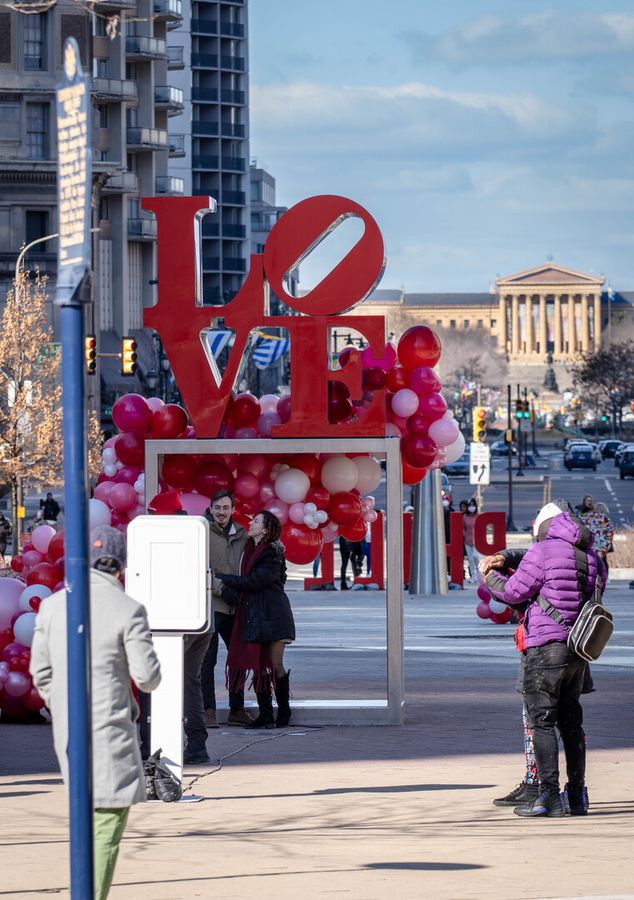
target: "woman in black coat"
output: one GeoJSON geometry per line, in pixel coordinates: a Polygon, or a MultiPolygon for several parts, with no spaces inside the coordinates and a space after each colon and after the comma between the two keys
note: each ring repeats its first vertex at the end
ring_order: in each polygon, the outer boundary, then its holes
{"type": "Polygon", "coordinates": [[[241,559],[239,575],[214,573],[223,583],[222,600],[238,607],[227,658],[227,687],[232,691],[243,689],[247,680],[251,675],[258,702],[259,712],[257,719],[245,727],[254,728],[270,728],[288,726],[291,716],[289,701],[289,673],[283,668],[284,647],[295,639],[295,625],[289,600],[284,590],[286,575],[284,548],[280,541],[281,527],[279,520],[269,510],[263,510],[253,519],[249,528],[249,540],[241,559]],[[274,685],[278,708],[277,721],[273,717],[271,685],[274,685]]]}

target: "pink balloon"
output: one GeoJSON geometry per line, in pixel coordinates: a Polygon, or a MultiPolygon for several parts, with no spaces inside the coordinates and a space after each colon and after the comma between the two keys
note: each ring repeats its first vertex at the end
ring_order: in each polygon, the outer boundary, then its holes
{"type": "Polygon", "coordinates": [[[424,395],[420,398],[418,405],[418,411],[430,422],[434,421],[443,417],[447,410],[447,404],[442,395],[435,393],[424,395]]]}
{"type": "Polygon", "coordinates": [[[114,481],[107,480],[98,484],[95,488],[94,493],[94,497],[106,504],[110,506],[109,501],[110,492],[115,483],[114,481]]]}
{"type": "Polygon", "coordinates": [[[487,603],[491,597],[490,591],[488,589],[485,584],[480,584],[477,589],[476,593],[480,600],[487,603]]]}
{"type": "Polygon", "coordinates": [[[459,427],[455,419],[443,417],[432,422],[429,427],[428,434],[437,445],[439,447],[445,447],[451,445],[457,438],[459,433],[459,427]]]}
{"type": "Polygon", "coordinates": [[[129,466],[124,466],[118,470],[114,478],[114,483],[126,483],[132,485],[134,485],[138,478],[142,470],[141,469],[129,466]]]}
{"type": "Polygon", "coordinates": [[[397,417],[406,419],[413,415],[419,407],[419,397],[411,388],[402,388],[393,395],[391,402],[391,408],[397,417]]]}
{"type": "Polygon", "coordinates": [[[102,446],[102,452],[106,449],[111,447],[114,448],[118,436],[117,435],[113,435],[113,436],[106,440],[102,446]]]}
{"type": "Polygon", "coordinates": [[[338,535],[338,530],[331,530],[328,525],[320,529],[323,539],[324,544],[330,543],[334,541],[338,535]]]}
{"type": "Polygon", "coordinates": [[[36,550],[28,550],[23,555],[23,559],[25,567],[31,568],[43,561],[44,561],[44,554],[36,550]]]}
{"type": "Polygon", "coordinates": [[[274,485],[272,481],[267,480],[262,483],[260,487],[259,497],[260,501],[264,504],[275,497],[276,497],[274,485]]]}
{"type": "Polygon", "coordinates": [[[289,517],[289,508],[288,504],[278,498],[273,498],[264,504],[264,509],[266,509],[273,513],[279,520],[282,525],[287,524],[289,517]]]}
{"type": "Polygon", "coordinates": [[[140,515],[145,515],[146,510],[144,504],[138,504],[129,514],[130,521],[140,515]]]}
{"type": "Polygon", "coordinates": [[[120,432],[129,432],[141,434],[145,434],[148,430],[152,421],[153,414],[145,398],[135,393],[131,393],[121,396],[115,403],[112,410],[112,419],[120,432]]]}
{"type": "Polygon", "coordinates": [[[281,418],[276,413],[272,412],[270,413],[263,413],[258,419],[256,425],[258,431],[262,436],[271,437],[273,427],[282,424],[281,418]]]}
{"type": "Polygon", "coordinates": [[[409,386],[419,395],[441,391],[441,383],[439,378],[434,369],[428,366],[420,366],[412,371],[409,376],[409,386]]]}
{"type": "Polygon", "coordinates": [[[11,671],[8,676],[4,684],[4,691],[10,696],[15,697],[19,697],[27,693],[31,687],[31,680],[27,675],[19,671],[11,671]]]}
{"type": "Polygon", "coordinates": [[[251,427],[244,427],[238,428],[235,432],[235,438],[240,439],[252,439],[258,437],[258,433],[255,428],[251,427]]]}
{"type": "Polygon", "coordinates": [[[37,527],[33,530],[31,537],[31,541],[35,549],[44,555],[48,548],[50,542],[56,533],[55,529],[49,525],[44,524],[37,527]]]}
{"type": "Polygon", "coordinates": [[[302,524],[304,517],[304,502],[297,502],[290,505],[288,513],[289,519],[293,522],[297,524],[302,524]]]}
{"type": "Polygon", "coordinates": [[[266,394],[259,398],[259,402],[260,408],[263,414],[272,413],[276,412],[279,399],[276,395],[270,394],[266,394]]]}
{"type": "Polygon", "coordinates": [[[236,476],[234,488],[237,495],[246,498],[252,498],[258,495],[260,490],[260,484],[257,478],[252,474],[248,472],[240,473],[236,476]]]}
{"type": "Polygon", "coordinates": [[[152,397],[147,399],[147,403],[151,410],[155,412],[163,406],[165,405],[163,400],[157,397],[152,397]]]}
{"type": "Polygon", "coordinates": [[[479,617],[483,619],[487,619],[491,618],[492,614],[488,604],[481,600],[478,604],[476,608],[476,613],[479,617]]]}
{"type": "Polygon", "coordinates": [[[385,350],[382,356],[376,358],[370,346],[366,347],[361,354],[363,368],[377,367],[386,371],[390,369],[396,364],[397,358],[396,348],[388,341],[385,346],[385,350]]]}
{"type": "Polygon", "coordinates": [[[122,483],[116,483],[112,488],[110,494],[110,504],[113,510],[123,513],[133,509],[138,503],[137,493],[132,485],[124,482],[122,483]]]}
{"type": "Polygon", "coordinates": [[[179,494],[179,496],[183,508],[189,515],[202,516],[210,505],[210,498],[205,497],[204,495],[193,492],[179,494]]]}

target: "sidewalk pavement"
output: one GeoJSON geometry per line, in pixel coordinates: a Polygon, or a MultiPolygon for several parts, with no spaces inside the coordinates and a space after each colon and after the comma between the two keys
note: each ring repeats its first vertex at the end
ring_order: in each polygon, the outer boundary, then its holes
{"type": "MultiPolygon", "coordinates": [[[[342,895],[357,900],[377,900],[391,894],[409,898],[511,900],[515,898],[634,898],[634,868],[631,849],[634,837],[634,730],[632,726],[632,593],[612,589],[611,603],[622,623],[616,660],[597,672],[598,691],[586,700],[589,747],[588,781],[592,806],[588,818],[524,820],[490,802],[508,791],[522,776],[519,700],[508,683],[511,661],[506,655],[507,636],[490,626],[489,654],[469,655],[462,641],[447,635],[447,614],[454,615],[456,635],[482,634],[482,622],[473,620],[474,597],[466,590],[457,598],[414,598],[405,605],[429,617],[427,632],[435,645],[447,638],[446,649],[406,654],[408,701],[405,726],[368,728],[301,728],[301,722],[286,731],[255,733],[229,727],[210,732],[208,747],[213,758],[227,757],[218,772],[200,767],[186,768],[185,784],[202,775],[188,791],[204,798],[200,803],[144,804],[132,809],[110,895],[113,900],[188,900],[195,897],[250,898],[318,898],[342,895]],[[426,660],[424,670],[414,669],[408,656],[426,660]]],[[[51,893],[68,898],[67,799],[59,778],[47,726],[1,726],[0,731],[0,795],[3,813],[0,822],[0,897],[31,898],[51,893]]],[[[293,604],[325,603],[326,594],[304,595],[293,604]]],[[[301,659],[301,638],[293,652],[301,659]]]]}

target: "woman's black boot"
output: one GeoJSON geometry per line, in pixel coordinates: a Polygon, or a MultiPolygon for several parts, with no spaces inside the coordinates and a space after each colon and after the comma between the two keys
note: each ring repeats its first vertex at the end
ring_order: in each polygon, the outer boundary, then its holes
{"type": "Polygon", "coordinates": [[[275,692],[278,709],[276,723],[276,727],[280,728],[288,726],[292,714],[289,702],[290,693],[289,680],[290,670],[282,677],[278,677],[276,681],[275,692]]]}
{"type": "Polygon", "coordinates": [[[260,692],[256,694],[259,710],[259,714],[257,718],[250,723],[243,727],[250,729],[258,729],[263,728],[270,729],[275,728],[275,722],[273,714],[272,695],[270,691],[260,692]]]}

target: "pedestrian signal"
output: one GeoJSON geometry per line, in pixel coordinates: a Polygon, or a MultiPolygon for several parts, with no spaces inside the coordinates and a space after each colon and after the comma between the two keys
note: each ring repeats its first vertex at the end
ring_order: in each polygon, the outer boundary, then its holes
{"type": "Polygon", "coordinates": [[[124,376],[133,376],[138,368],[137,359],[137,342],[131,337],[123,337],[121,345],[122,346],[121,355],[121,374],[124,376]]]}
{"type": "Polygon", "coordinates": [[[474,442],[483,442],[486,438],[486,416],[487,412],[486,408],[480,407],[475,407],[472,412],[473,418],[472,422],[473,426],[472,436],[474,442]]]}
{"type": "Polygon", "coordinates": [[[85,363],[86,373],[89,375],[95,375],[96,369],[96,339],[95,335],[85,335],[85,363]]]}

